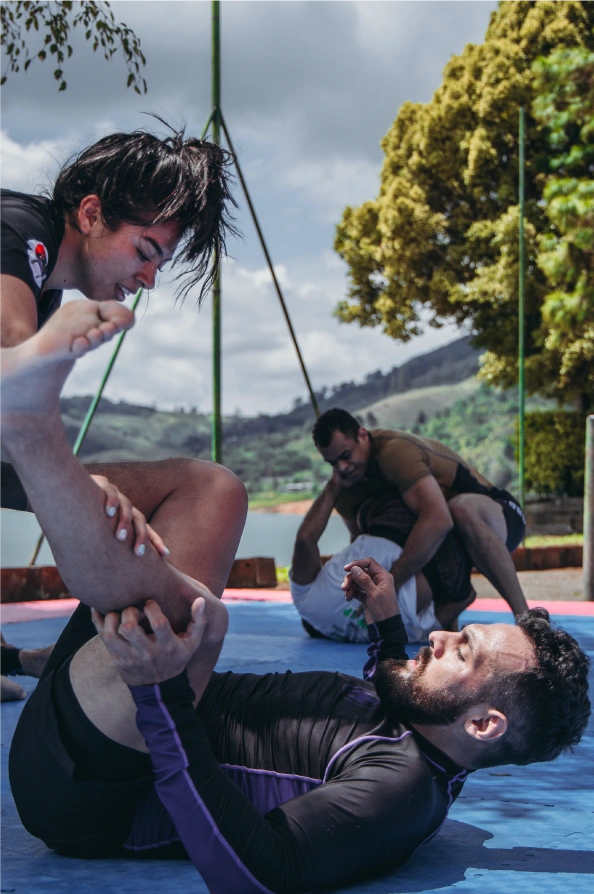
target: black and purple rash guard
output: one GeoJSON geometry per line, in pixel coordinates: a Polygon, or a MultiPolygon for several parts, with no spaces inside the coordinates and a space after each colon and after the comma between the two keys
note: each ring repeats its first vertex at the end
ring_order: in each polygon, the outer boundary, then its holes
{"type": "MultiPolygon", "coordinates": [[[[439,830],[467,774],[413,731],[388,722],[371,682],[338,673],[320,672],[259,674],[214,674],[196,711],[192,706],[193,694],[185,673],[164,683],[130,688],[137,707],[137,724],[149,747],[155,774],[155,788],[139,806],[126,846],[128,851],[152,857],[180,840],[212,894],[251,894],[255,892],[302,892],[354,882],[393,870],[439,830]]],[[[405,658],[406,635],[399,615],[371,627],[367,675],[372,675],[376,662],[386,657],[405,658]]]]}

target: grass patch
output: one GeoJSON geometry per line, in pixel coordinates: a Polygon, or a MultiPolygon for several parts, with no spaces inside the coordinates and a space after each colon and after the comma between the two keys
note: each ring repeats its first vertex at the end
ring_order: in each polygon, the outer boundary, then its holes
{"type": "Polygon", "coordinates": [[[533,535],[526,538],[523,545],[528,548],[532,548],[554,546],[568,546],[583,545],[583,534],[572,534],[568,535],[533,535]]]}
{"type": "Polygon", "coordinates": [[[281,504],[297,502],[304,500],[314,499],[317,494],[311,491],[303,491],[292,493],[270,491],[268,492],[261,492],[249,495],[249,509],[268,508],[281,504]]]}
{"type": "Polygon", "coordinates": [[[289,583],[289,571],[291,566],[289,565],[287,566],[276,566],[277,583],[289,583]]]}

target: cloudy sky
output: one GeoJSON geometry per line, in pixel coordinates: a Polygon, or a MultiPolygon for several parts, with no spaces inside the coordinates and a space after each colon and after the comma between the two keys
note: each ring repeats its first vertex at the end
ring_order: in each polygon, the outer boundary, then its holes
{"type": "MultiPolygon", "coordinates": [[[[355,2],[351,0],[332,2],[224,0],[221,4],[222,68],[222,105],[315,388],[363,378],[379,368],[385,371],[458,336],[453,326],[431,331],[404,346],[375,331],[337,323],[331,312],[348,288],[345,264],[332,250],[334,230],[345,205],[356,205],[377,194],[382,155],[379,145],[403,101],[427,102],[439,84],[444,64],[468,42],[481,42],[495,2],[475,0],[468,2],[355,2]]],[[[157,112],[173,122],[186,121],[188,133],[200,132],[210,110],[210,2],[206,0],[116,0],[111,6],[117,19],[129,25],[143,42],[148,93],[141,97],[125,88],[126,67],[117,54],[108,64],[75,35],[73,56],[64,66],[68,89],[58,94],[48,63],[34,63],[26,74],[9,75],[2,97],[2,186],[33,192],[48,187],[61,161],[108,131],[148,126],[144,112],[157,112]]],[[[244,237],[230,245],[231,256],[223,271],[223,412],[247,414],[285,410],[306,391],[256,235],[237,187],[238,223],[244,237]]],[[[106,392],[109,397],[167,408],[196,406],[203,412],[211,408],[211,323],[209,298],[199,312],[191,295],[183,307],[174,304],[172,288],[163,281],[142,304],[136,328],[128,337],[106,392]]],[[[92,393],[110,354],[107,347],[81,362],[67,385],[69,394],[92,393]]]]}

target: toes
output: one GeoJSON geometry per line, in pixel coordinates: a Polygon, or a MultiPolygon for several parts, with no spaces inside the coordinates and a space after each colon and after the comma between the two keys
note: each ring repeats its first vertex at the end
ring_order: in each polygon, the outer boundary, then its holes
{"type": "Polygon", "coordinates": [[[90,350],[91,346],[89,342],[85,336],[79,336],[74,339],[72,343],[71,353],[76,357],[81,357],[90,350]]]}

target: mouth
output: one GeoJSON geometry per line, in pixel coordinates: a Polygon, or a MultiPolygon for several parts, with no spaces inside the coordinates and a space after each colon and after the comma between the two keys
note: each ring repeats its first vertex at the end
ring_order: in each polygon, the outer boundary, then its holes
{"type": "Polygon", "coordinates": [[[122,285],[118,284],[116,288],[115,296],[117,301],[124,302],[128,296],[132,293],[124,287],[122,285]]]}

